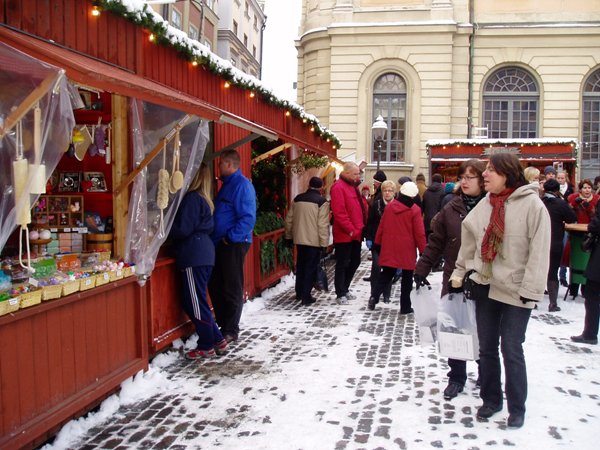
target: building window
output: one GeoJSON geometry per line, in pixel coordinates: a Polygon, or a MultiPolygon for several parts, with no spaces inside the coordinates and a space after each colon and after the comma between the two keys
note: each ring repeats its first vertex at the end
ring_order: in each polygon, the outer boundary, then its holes
{"type": "Polygon", "coordinates": [[[255,14],[253,21],[253,25],[255,30],[258,30],[258,19],[256,15],[255,14]]]}
{"type": "Polygon", "coordinates": [[[237,21],[233,20],[233,31],[234,35],[238,36],[237,35],[238,33],[238,25],[237,21]]]}
{"type": "Polygon", "coordinates": [[[252,50],[252,54],[255,59],[256,57],[256,52],[257,50],[255,45],[253,45],[252,50]]]}
{"type": "Polygon", "coordinates": [[[248,47],[248,37],[245,33],[243,36],[243,43],[245,47],[248,47]]]}
{"type": "Polygon", "coordinates": [[[493,73],[485,83],[483,95],[483,127],[487,127],[489,138],[537,138],[538,119],[539,90],[533,77],[523,69],[514,67],[501,68],[493,73]]]}
{"type": "Polygon", "coordinates": [[[405,162],[406,123],[406,84],[403,78],[396,74],[392,73],[388,73],[379,77],[374,84],[373,93],[373,123],[380,114],[384,119],[388,127],[385,139],[381,146],[381,154],[379,154],[378,145],[371,138],[372,143],[371,160],[376,161],[391,162],[405,162]]]}
{"type": "Polygon", "coordinates": [[[231,62],[233,66],[237,66],[238,62],[237,62],[239,58],[239,54],[237,52],[233,51],[231,51],[231,62]]]}
{"type": "Polygon", "coordinates": [[[180,12],[175,8],[173,8],[171,12],[171,24],[176,28],[180,30],[182,29],[182,16],[180,12]]]}
{"type": "Polygon", "coordinates": [[[189,28],[188,34],[189,38],[194,40],[198,40],[198,29],[192,25],[190,25],[189,28]]]}
{"type": "Polygon", "coordinates": [[[250,17],[249,12],[249,4],[246,0],[245,4],[244,11],[245,16],[248,18],[250,17]]]}
{"type": "MultiPolygon", "coordinates": [[[[582,163],[583,169],[588,165],[595,166],[594,175],[598,175],[598,166],[600,166],[600,69],[592,73],[585,83],[583,91],[582,141],[581,152],[582,161],[586,161],[586,163],[582,163]]],[[[582,169],[582,179],[585,176],[582,169]]]]}

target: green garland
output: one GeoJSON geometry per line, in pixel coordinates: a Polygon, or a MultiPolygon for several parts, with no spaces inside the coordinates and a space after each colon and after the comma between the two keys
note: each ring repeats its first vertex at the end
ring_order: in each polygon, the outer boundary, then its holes
{"type": "Polygon", "coordinates": [[[307,113],[298,105],[288,101],[277,98],[270,90],[250,81],[236,77],[233,67],[222,67],[210,52],[203,52],[195,45],[191,39],[184,40],[179,38],[171,39],[169,32],[168,21],[158,22],[155,17],[153,10],[145,3],[142,11],[131,12],[120,0],[92,0],[93,5],[102,10],[110,12],[150,31],[155,37],[155,43],[174,48],[182,59],[202,65],[209,71],[241,89],[252,91],[261,96],[265,103],[288,111],[295,117],[302,120],[309,126],[313,127],[316,134],[320,137],[333,143],[336,149],[341,148],[341,143],[335,134],[321,125],[316,117],[307,113]]]}
{"type": "Polygon", "coordinates": [[[325,167],[329,164],[329,159],[325,156],[321,156],[308,153],[302,153],[290,167],[291,172],[297,175],[302,175],[307,169],[316,168],[320,168],[325,167]]]}

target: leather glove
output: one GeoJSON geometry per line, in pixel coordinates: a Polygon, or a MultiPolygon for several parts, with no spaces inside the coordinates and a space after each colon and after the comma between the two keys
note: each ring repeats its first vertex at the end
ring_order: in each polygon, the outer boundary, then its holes
{"type": "Polygon", "coordinates": [[[431,290],[431,286],[426,277],[416,274],[414,274],[414,280],[416,287],[416,289],[420,289],[422,287],[427,286],[428,289],[431,290]]]}
{"type": "Polygon", "coordinates": [[[381,251],[381,245],[377,244],[373,244],[372,249],[372,251],[374,251],[378,253],[382,252],[381,251]]]}
{"type": "Polygon", "coordinates": [[[289,247],[287,248],[292,248],[294,244],[293,245],[293,240],[291,239],[285,239],[284,242],[285,246],[289,247]]]}
{"type": "Polygon", "coordinates": [[[366,240],[366,245],[369,250],[371,250],[373,246],[373,241],[371,240],[366,240]]]}
{"type": "Polygon", "coordinates": [[[590,205],[589,202],[585,201],[582,201],[581,205],[586,209],[589,208],[590,205]]]}
{"type": "Polygon", "coordinates": [[[576,203],[580,203],[584,201],[583,200],[581,197],[577,197],[575,200],[576,203]]]}
{"type": "Polygon", "coordinates": [[[525,304],[528,302],[538,303],[537,302],[536,300],[529,299],[522,296],[520,296],[520,300],[525,304]]]}

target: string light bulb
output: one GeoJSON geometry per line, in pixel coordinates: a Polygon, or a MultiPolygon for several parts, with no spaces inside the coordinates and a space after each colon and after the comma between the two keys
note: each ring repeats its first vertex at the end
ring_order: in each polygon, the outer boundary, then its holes
{"type": "Polygon", "coordinates": [[[224,84],[224,88],[226,88],[226,89],[230,87],[230,83],[227,81],[225,81],[224,84]]]}
{"type": "Polygon", "coordinates": [[[315,129],[314,126],[311,126],[310,130],[312,133],[315,129]]]}
{"type": "Polygon", "coordinates": [[[149,36],[149,40],[150,42],[154,42],[155,40],[155,36],[152,32],[149,36]]]}
{"type": "Polygon", "coordinates": [[[289,117],[290,115],[290,111],[286,111],[285,115],[287,116],[285,117],[289,117]]]}
{"type": "Polygon", "coordinates": [[[98,6],[93,6],[92,8],[91,15],[95,17],[96,17],[100,16],[101,12],[98,6]]]}
{"type": "Polygon", "coordinates": [[[253,91],[251,91],[249,95],[250,98],[254,98],[255,96],[255,92],[253,91]]]}
{"type": "Polygon", "coordinates": [[[193,60],[191,64],[195,67],[198,66],[198,62],[195,60],[193,60]]]}

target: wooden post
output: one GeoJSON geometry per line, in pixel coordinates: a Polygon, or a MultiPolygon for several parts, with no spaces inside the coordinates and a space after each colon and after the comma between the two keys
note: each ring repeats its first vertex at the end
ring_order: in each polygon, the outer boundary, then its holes
{"type": "MultiPolygon", "coordinates": [[[[112,125],[113,137],[112,141],[113,171],[113,190],[123,182],[129,172],[129,155],[130,153],[128,141],[128,122],[127,120],[128,102],[127,98],[113,93],[112,98],[112,125]]],[[[116,258],[124,256],[125,250],[126,235],[128,222],[129,189],[123,189],[121,192],[113,194],[113,220],[114,228],[113,232],[114,238],[113,254],[116,258]]]]}

